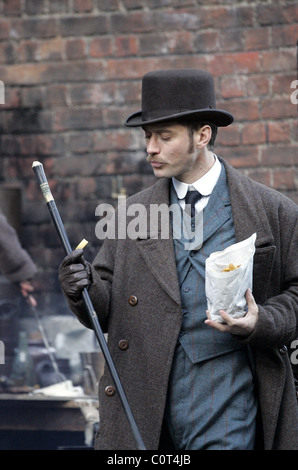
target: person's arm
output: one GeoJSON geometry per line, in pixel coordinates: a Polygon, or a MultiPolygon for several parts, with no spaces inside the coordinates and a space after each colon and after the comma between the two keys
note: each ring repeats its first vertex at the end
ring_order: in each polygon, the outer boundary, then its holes
{"type": "MultiPolygon", "coordinates": [[[[284,249],[279,268],[282,272],[283,285],[281,286],[279,294],[268,298],[262,305],[257,305],[252,295],[248,293],[247,299],[248,307],[248,311],[245,317],[237,319],[233,319],[224,312],[222,316],[227,321],[227,325],[221,325],[208,319],[206,324],[219,330],[229,331],[230,333],[238,335],[251,344],[262,348],[286,345],[298,337],[298,264],[297,260],[298,246],[298,221],[296,220],[293,231],[287,230],[287,237],[284,236],[284,249]]],[[[281,227],[287,226],[281,222],[281,227]]]]}
{"type": "Polygon", "coordinates": [[[20,241],[16,232],[12,226],[8,222],[4,215],[0,213],[0,269],[2,273],[7,279],[13,283],[18,284],[22,294],[30,303],[34,301],[35,305],[35,300],[32,295],[34,289],[30,281],[36,273],[36,266],[26,250],[22,248],[20,241]]]}

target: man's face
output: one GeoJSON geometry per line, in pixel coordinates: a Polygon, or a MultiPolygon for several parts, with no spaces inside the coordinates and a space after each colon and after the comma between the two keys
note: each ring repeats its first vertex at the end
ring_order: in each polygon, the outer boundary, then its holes
{"type": "Polygon", "coordinates": [[[199,152],[195,149],[194,142],[194,137],[190,135],[189,129],[185,126],[177,123],[162,123],[144,127],[145,137],[148,156],[148,160],[151,164],[154,173],[156,177],[174,177],[185,182],[189,182],[193,177],[195,167],[198,165],[198,156],[199,152]]]}

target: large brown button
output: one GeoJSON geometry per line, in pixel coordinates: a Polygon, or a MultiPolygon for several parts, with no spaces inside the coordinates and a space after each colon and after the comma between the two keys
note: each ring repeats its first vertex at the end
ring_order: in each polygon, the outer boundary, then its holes
{"type": "Polygon", "coordinates": [[[135,306],[138,302],[138,300],[136,296],[134,295],[132,295],[130,296],[128,301],[131,306],[135,306]]]}
{"type": "Polygon", "coordinates": [[[127,350],[129,346],[129,344],[127,340],[123,339],[121,339],[118,344],[119,349],[123,351],[127,350]]]}
{"type": "Polygon", "coordinates": [[[105,389],[105,394],[109,397],[111,397],[115,395],[116,391],[115,387],[111,386],[107,386],[105,389]]]}

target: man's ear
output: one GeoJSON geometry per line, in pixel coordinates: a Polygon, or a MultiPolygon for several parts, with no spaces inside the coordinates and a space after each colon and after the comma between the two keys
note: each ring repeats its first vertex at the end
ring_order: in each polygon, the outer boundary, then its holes
{"type": "Polygon", "coordinates": [[[202,148],[207,146],[212,136],[212,131],[210,126],[208,125],[204,125],[196,132],[195,139],[197,148],[202,148]]]}

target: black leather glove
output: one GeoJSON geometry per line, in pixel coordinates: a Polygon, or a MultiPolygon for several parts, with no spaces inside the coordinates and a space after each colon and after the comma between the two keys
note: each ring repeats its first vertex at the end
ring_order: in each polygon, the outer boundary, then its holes
{"type": "Polygon", "coordinates": [[[91,270],[89,264],[85,260],[83,256],[83,249],[79,249],[73,251],[64,258],[58,269],[58,279],[63,290],[66,295],[74,300],[78,300],[81,296],[82,290],[90,285],[91,281],[91,270]]]}

